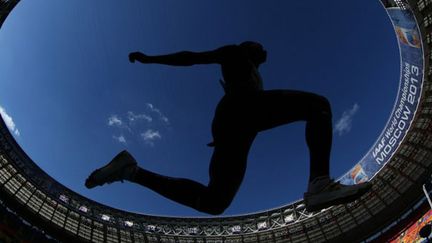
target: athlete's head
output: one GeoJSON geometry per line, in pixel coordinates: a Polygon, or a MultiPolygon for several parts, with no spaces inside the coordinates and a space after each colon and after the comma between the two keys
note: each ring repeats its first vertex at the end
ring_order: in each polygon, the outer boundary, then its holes
{"type": "Polygon", "coordinates": [[[257,66],[258,66],[266,61],[267,56],[267,52],[266,52],[261,44],[257,42],[250,41],[246,41],[240,44],[241,45],[239,46],[245,49],[247,55],[252,62],[257,66]]]}

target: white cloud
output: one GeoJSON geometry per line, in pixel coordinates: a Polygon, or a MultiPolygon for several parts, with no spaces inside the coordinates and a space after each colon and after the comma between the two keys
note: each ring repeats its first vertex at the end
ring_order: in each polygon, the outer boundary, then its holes
{"type": "Polygon", "coordinates": [[[152,104],[150,103],[146,103],[147,107],[153,112],[157,114],[159,119],[163,121],[164,123],[169,124],[169,119],[157,108],[152,104]]]}
{"type": "Polygon", "coordinates": [[[114,139],[120,143],[125,144],[127,144],[126,138],[122,135],[118,136],[113,135],[113,139],[114,139]]]}
{"type": "Polygon", "coordinates": [[[163,116],[159,118],[161,119],[161,120],[167,124],[169,124],[169,119],[167,117],[163,116]]]}
{"type": "Polygon", "coordinates": [[[121,119],[117,117],[119,116],[116,115],[112,115],[112,116],[108,118],[108,125],[111,126],[121,126],[123,123],[121,119]]]}
{"type": "Polygon", "coordinates": [[[356,103],[351,109],[344,111],[341,118],[336,122],[334,130],[341,136],[351,131],[352,125],[352,121],[354,116],[357,112],[359,109],[359,105],[356,103]]]}
{"type": "Polygon", "coordinates": [[[145,142],[151,145],[153,145],[153,141],[157,140],[162,138],[159,132],[160,131],[155,131],[151,129],[149,129],[145,132],[140,134],[142,135],[141,136],[145,142]]]}
{"type": "MultiPolygon", "coordinates": [[[[152,105],[154,104],[148,103],[145,104],[152,110],[155,110],[154,106],[152,105]]],[[[157,109],[156,108],[156,110],[157,110],[157,109]]]]}
{"type": "Polygon", "coordinates": [[[129,122],[132,122],[140,120],[146,120],[148,122],[152,122],[153,118],[150,116],[143,113],[144,114],[135,114],[131,111],[129,111],[128,114],[128,118],[129,122]]]}
{"type": "Polygon", "coordinates": [[[20,133],[18,129],[17,129],[12,117],[8,114],[4,108],[0,106],[0,115],[1,115],[9,130],[15,134],[16,136],[20,136],[20,133]]]}
{"type": "Polygon", "coordinates": [[[162,139],[162,134],[169,126],[169,120],[160,110],[150,103],[145,103],[144,112],[139,112],[129,111],[124,114],[113,114],[108,118],[107,125],[113,129],[111,135],[114,140],[122,144],[127,145],[138,140],[143,141],[148,145],[153,146],[155,141],[162,139]],[[121,133],[121,137],[117,135],[121,133]]]}

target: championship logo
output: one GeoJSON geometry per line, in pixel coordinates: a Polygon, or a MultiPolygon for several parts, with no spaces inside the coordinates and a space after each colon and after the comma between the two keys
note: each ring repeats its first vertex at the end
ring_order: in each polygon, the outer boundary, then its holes
{"type": "Polygon", "coordinates": [[[351,178],[354,182],[355,184],[359,184],[365,182],[367,182],[369,178],[365,172],[360,164],[357,164],[352,170],[350,174],[351,174],[351,178]]]}
{"type": "Polygon", "coordinates": [[[418,48],[422,47],[421,46],[421,43],[420,38],[418,32],[414,29],[408,29],[397,26],[395,26],[395,30],[399,40],[400,40],[400,42],[411,47],[418,48]]]}

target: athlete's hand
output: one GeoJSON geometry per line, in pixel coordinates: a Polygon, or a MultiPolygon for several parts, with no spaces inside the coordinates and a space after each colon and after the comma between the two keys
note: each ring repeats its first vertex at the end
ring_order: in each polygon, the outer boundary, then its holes
{"type": "Polygon", "coordinates": [[[133,52],[129,54],[129,60],[131,63],[135,63],[133,62],[138,61],[142,63],[148,63],[149,61],[149,56],[146,55],[140,52],[133,52]]]}

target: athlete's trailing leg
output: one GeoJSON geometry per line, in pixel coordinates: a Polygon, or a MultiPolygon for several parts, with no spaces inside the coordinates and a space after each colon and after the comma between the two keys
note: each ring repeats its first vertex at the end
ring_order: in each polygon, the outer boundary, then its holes
{"type": "Polygon", "coordinates": [[[160,175],[139,167],[134,159],[127,151],[123,151],[116,156],[112,161],[105,166],[93,172],[86,181],[86,187],[91,188],[108,183],[125,180],[139,184],[148,188],[167,198],[184,205],[209,214],[216,215],[223,213],[231,203],[242,181],[246,167],[247,154],[254,137],[254,133],[244,138],[231,138],[229,143],[216,144],[209,169],[210,180],[207,186],[192,180],[181,178],[177,178],[160,175]]]}
{"type": "Polygon", "coordinates": [[[310,172],[308,189],[304,197],[308,211],[316,211],[332,205],[354,201],[370,189],[371,185],[367,183],[349,186],[343,185],[331,179],[329,173],[330,156],[332,140],[332,114],[330,104],[325,97],[307,92],[287,90],[271,90],[260,92],[257,96],[255,106],[259,108],[254,110],[255,116],[259,118],[258,123],[258,129],[261,131],[269,129],[296,121],[306,121],[306,139],[310,154],[310,172]]]}

